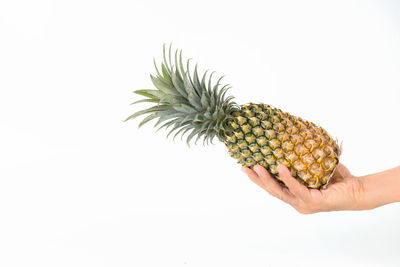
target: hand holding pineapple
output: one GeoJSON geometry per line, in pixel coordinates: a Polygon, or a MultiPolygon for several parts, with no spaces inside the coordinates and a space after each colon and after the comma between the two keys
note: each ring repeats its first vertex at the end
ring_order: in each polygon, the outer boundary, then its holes
{"type": "Polygon", "coordinates": [[[339,164],[334,175],[326,189],[322,190],[310,189],[292,177],[288,169],[283,165],[278,166],[279,177],[284,182],[287,187],[283,186],[279,183],[260,165],[255,166],[253,170],[244,166],[242,169],[248,176],[255,183],[272,195],[289,204],[299,212],[303,214],[310,214],[323,211],[354,210],[365,210],[372,209],[387,204],[395,202],[400,202],[400,167],[375,174],[361,177],[354,177],[343,164],[339,164]]]}

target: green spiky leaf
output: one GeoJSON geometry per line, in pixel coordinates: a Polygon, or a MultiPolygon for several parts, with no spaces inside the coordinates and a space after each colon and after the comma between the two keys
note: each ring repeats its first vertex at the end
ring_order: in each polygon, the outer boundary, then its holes
{"type": "Polygon", "coordinates": [[[150,77],[155,89],[146,89],[136,90],[135,93],[146,98],[135,101],[131,104],[142,103],[156,103],[158,104],[146,109],[138,111],[128,117],[125,121],[147,114],[147,116],[140,122],[139,127],[154,119],[158,119],[154,126],[158,126],[157,131],[163,128],[169,129],[168,136],[175,132],[174,138],[181,133],[181,138],[190,131],[185,142],[189,143],[196,136],[195,143],[201,138],[203,138],[203,144],[211,142],[216,136],[222,141],[224,133],[230,131],[227,121],[232,118],[232,113],[237,110],[237,105],[232,101],[233,97],[229,96],[225,98],[226,93],[230,86],[226,85],[220,89],[220,82],[223,76],[214,83],[212,77],[215,72],[213,72],[207,77],[208,70],[204,72],[202,76],[199,76],[197,63],[192,74],[190,70],[190,58],[184,65],[182,57],[182,51],[176,50],[174,57],[174,64],[170,45],[167,58],[167,51],[165,43],[163,49],[163,61],[158,69],[155,59],[153,59],[156,71],[156,75],[150,75],[150,77]]]}

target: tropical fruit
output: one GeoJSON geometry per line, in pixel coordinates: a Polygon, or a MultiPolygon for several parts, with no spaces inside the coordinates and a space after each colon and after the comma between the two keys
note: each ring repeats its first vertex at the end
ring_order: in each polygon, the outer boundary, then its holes
{"type": "Polygon", "coordinates": [[[264,167],[281,183],[277,170],[278,163],[288,167],[293,177],[308,187],[317,189],[324,188],[329,182],[339,161],[340,150],[337,142],[321,127],[269,105],[261,103],[251,103],[240,105],[234,102],[234,98],[226,94],[231,85],[220,86],[221,77],[213,84],[212,79],[214,72],[207,76],[207,71],[203,74],[201,80],[198,74],[197,63],[192,74],[189,69],[190,65],[188,60],[186,66],[182,63],[182,51],[176,50],[173,57],[170,45],[168,56],[164,44],[163,55],[163,60],[160,71],[154,61],[156,76],[149,75],[156,89],[145,89],[134,91],[145,98],[131,104],[146,102],[155,104],[147,109],[138,111],[124,120],[125,121],[147,114],[145,118],[140,122],[139,127],[153,119],[157,119],[156,126],[169,129],[168,136],[174,132],[174,137],[187,134],[187,143],[203,139],[203,144],[212,142],[215,137],[226,145],[229,155],[237,160],[241,165],[252,168],[258,164],[264,167]]]}

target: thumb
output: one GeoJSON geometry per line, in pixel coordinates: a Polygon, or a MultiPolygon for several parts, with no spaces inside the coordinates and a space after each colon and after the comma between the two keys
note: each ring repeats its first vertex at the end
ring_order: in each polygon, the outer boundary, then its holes
{"type": "Polygon", "coordinates": [[[339,178],[343,179],[346,178],[353,177],[350,172],[343,164],[339,163],[338,166],[337,166],[333,176],[335,178],[339,178]]]}

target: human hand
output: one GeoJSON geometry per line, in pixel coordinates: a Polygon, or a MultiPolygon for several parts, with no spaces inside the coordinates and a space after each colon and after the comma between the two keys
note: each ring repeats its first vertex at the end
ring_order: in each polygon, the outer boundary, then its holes
{"type": "Polygon", "coordinates": [[[279,184],[269,173],[265,168],[259,165],[254,166],[254,171],[247,167],[242,167],[242,170],[248,175],[251,180],[273,196],[287,203],[297,210],[299,213],[308,214],[325,211],[350,210],[357,210],[362,209],[363,187],[362,182],[356,177],[354,177],[344,165],[339,164],[336,169],[335,173],[326,189],[310,189],[293,178],[287,167],[283,165],[278,166],[279,177],[287,188],[279,184]]]}

